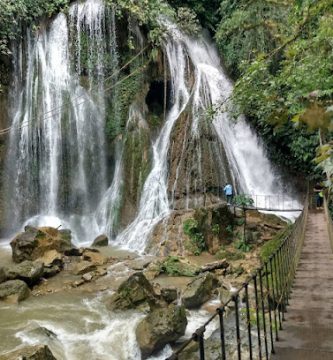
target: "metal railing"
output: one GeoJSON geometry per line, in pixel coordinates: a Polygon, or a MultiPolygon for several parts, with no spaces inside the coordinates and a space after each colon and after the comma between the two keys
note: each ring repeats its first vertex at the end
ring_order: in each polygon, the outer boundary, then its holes
{"type": "Polygon", "coordinates": [[[333,223],[331,215],[329,210],[328,201],[326,197],[324,197],[324,208],[327,221],[328,228],[328,232],[331,246],[333,252],[333,223]]]}
{"type": "Polygon", "coordinates": [[[208,325],[217,320],[218,324],[215,334],[219,332],[215,345],[219,348],[219,355],[222,360],[240,359],[269,359],[271,353],[275,353],[274,346],[275,342],[279,340],[279,331],[282,330],[288,303],[290,298],[292,284],[294,279],[304,239],[308,210],[308,196],[302,212],[289,233],[282,241],[276,250],[253,274],[237,291],[233,293],[229,300],[216,310],[214,314],[199,328],[192,334],[191,338],[186,341],[165,360],[181,360],[183,355],[190,351],[191,357],[185,356],[184,358],[198,359],[202,360],[209,359],[206,346],[207,341],[205,334],[208,325]]]}
{"type": "Polygon", "coordinates": [[[252,199],[253,203],[252,207],[259,209],[265,210],[265,209],[269,210],[271,209],[275,211],[299,211],[301,205],[299,201],[287,195],[267,195],[249,194],[245,194],[245,196],[252,199]]]}

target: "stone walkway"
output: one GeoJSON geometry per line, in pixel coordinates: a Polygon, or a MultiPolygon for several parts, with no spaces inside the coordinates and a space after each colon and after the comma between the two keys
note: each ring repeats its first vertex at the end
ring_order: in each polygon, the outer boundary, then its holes
{"type": "Polygon", "coordinates": [[[283,323],[283,331],[280,332],[280,341],[275,343],[276,354],[271,356],[271,360],[333,360],[333,256],[329,240],[327,225],[324,212],[309,212],[304,245],[298,267],[289,305],[286,314],[286,322],[283,323]]]}

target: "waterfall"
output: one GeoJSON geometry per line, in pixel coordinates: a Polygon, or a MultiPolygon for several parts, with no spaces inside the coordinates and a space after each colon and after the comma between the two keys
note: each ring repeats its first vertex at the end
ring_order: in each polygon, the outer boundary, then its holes
{"type": "MultiPolygon", "coordinates": [[[[189,37],[180,31],[177,26],[164,19],[162,22],[167,29],[164,50],[167,56],[171,80],[172,106],[167,115],[166,121],[153,145],[153,164],[152,169],[144,185],[137,217],[117,238],[118,243],[128,248],[143,253],[153,227],[170,213],[172,205],[169,200],[167,184],[168,176],[168,152],[170,148],[170,138],[173,127],[186,107],[191,107],[192,122],[190,130],[192,142],[200,138],[201,122],[205,120],[205,114],[210,107],[228,100],[232,92],[232,85],[220,63],[220,59],[214,46],[203,36],[196,38],[189,37]],[[194,73],[194,83],[189,79],[194,73]]],[[[265,153],[263,145],[247,123],[242,117],[236,122],[232,121],[228,112],[219,113],[211,120],[214,130],[225,150],[227,159],[218,158],[220,167],[215,169],[216,172],[223,172],[229,167],[231,171],[231,180],[238,188],[239,192],[249,194],[284,195],[284,190],[279,178],[273,169],[265,153]]],[[[196,153],[197,165],[200,173],[200,147],[196,146],[196,153]]],[[[228,174],[221,173],[221,187],[228,178],[228,174]]],[[[292,199],[286,195],[286,199],[292,203],[292,199]]],[[[175,182],[173,190],[178,186],[175,182]]],[[[200,177],[195,181],[200,181],[200,177]]]]}
{"type": "Polygon", "coordinates": [[[11,210],[9,217],[13,230],[26,222],[35,225],[70,226],[79,241],[92,240],[99,230],[93,215],[107,187],[105,144],[105,118],[104,81],[107,71],[113,71],[117,65],[114,12],[105,6],[103,0],[89,0],[83,3],[74,3],[70,8],[68,17],[60,13],[48,26],[43,25],[36,36],[29,29],[26,44],[19,44],[15,72],[17,85],[14,96],[16,111],[13,118],[7,162],[10,206],[11,210]],[[109,60],[107,70],[105,63],[106,54],[109,60]]]}
{"type": "MultiPolygon", "coordinates": [[[[165,120],[151,145],[151,169],[143,184],[135,219],[119,224],[123,196],[127,192],[124,183],[125,170],[124,149],[127,130],[116,140],[113,170],[111,180],[106,159],[105,120],[107,113],[106,80],[114,84],[117,80],[118,60],[114,8],[105,6],[103,0],[89,0],[70,5],[69,15],[59,14],[49,24],[43,23],[36,35],[29,30],[25,39],[13,49],[15,56],[15,78],[12,94],[14,108],[7,163],[8,222],[13,231],[25,224],[70,227],[78,242],[91,242],[95,236],[105,233],[112,237],[116,244],[143,253],[153,228],[174,209],[188,209],[206,205],[206,195],[211,187],[220,191],[226,181],[232,182],[239,192],[257,194],[283,194],[284,190],[279,177],[274,171],[258,138],[242,117],[234,123],[227,112],[216,114],[213,120],[207,117],[207,110],[229,98],[232,92],[232,85],[221,65],[217,50],[205,36],[190,37],[165,18],[160,23],[167,29],[162,49],[166,57],[170,84],[170,98],[165,120]],[[173,138],[176,125],[185,128],[178,138],[173,138]],[[176,159],[175,164],[169,164],[173,153],[176,159]]],[[[128,124],[135,118],[141,119],[134,127],[141,123],[149,133],[144,104],[135,104],[135,99],[129,111],[128,124]]],[[[109,96],[115,121],[120,118],[116,88],[109,96]]],[[[213,203],[221,200],[218,193],[208,200],[213,203]]],[[[138,35],[138,41],[142,47],[143,38],[138,35]]]]}

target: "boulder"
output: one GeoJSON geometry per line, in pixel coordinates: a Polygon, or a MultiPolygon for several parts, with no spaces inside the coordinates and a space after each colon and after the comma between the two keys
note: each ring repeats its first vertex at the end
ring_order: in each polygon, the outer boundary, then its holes
{"type": "Polygon", "coordinates": [[[153,287],[143,274],[142,272],[138,272],[133,274],[126,280],[120,285],[116,293],[112,295],[107,305],[110,310],[121,310],[132,309],[140,307],[148,307],[152,308],[156,304],[158,300],[157,296],[154,291],[153,287]]]}
{"type": "Polygon", "coordinates": [[[16,303],[21,301],[25,299],[29,296],[30,292],[30,291],[27,285],[24,281],[20,280],[10,280],[0,284],[0,300],[7,301],[12,303],[16,303]]]}
{"type": "Polygon", "coordinates": [[[36,345],[34,346],[27,346],[0,356],[0,360],[20,360],[18,359],[27,360],[57,360],[53,355],[48,346],[44,345],[36,345]]]}
{"type": "Polygon", "coordinates": [[[154,309],[147,317],[140,322],[136,330],[136,336],[140,349],[141,349],[142,359],[147,359],[151,354],[160,350],[167,344],[176,340],[184,335],[187,324],[186,312],[184,306],[177,306],[172,304],[165,308],[154,309]]]}
{"type": "Polygon", "coordinates": [[[55,250],[61,253],[68,249],[72,248],[71,241],[70,231],[59,230],[54,228],[48,227],[35,228],[29,226],[25,227],[25,232],[20,233],[12,240],[10,244],[12,248],[12,255],[13,261],[18,263],[27,260],[35,260],[40,257],[41,257],[48,251],[55,250]]]}
{"type": "Polygon", "coordinates": [[[1,267],[0,267],[0,283],[4,282],[5,280],[6,282],[6,277],[5,268],[1,267]]]}
{"type": "Polygon", "coordinates": [[[164,300],[168,303],[170,303],[176,300],[177,300],[178,296],[178,291],[176,287],[169,287],[165,288],[162,288],[161,291],[161,295],[164,300]]]}
{"type": "Polygon", "coordinates": [[[44,264],[38,261],[33,262],[33,261],[26,260],[18,264],[14,265],[6,269],[6,276],[8,280],[17,280],[15,279],[21,280],[25,282],[30,286],[35,285],[40,280],[44,273],[44,264]]]}
{"type": "Polygon", "coordinates": [[[96,265],[90,262],[86,261],[82,261],[78,263],[77,263],[74,269],[74,274],[77,275],[82,275],[89,272],[97,270],[96,269],[96,265]]]}
{"type": "Polygon", "coordinates": [[[182,295],[182,300],[185,307],[190,309],[200,307],[202,304],[210,299],[212,291],[216,286],[217,282],[215,278],[212,274],[208,272],[200,275],[188,284],[185,289],[182,295]]]}
{"type": "Polygon", "coordinates": [[[98,235],[100,236],[96,237],[92,244],[93,247],[99,247],[108,246],[108,244],[109,240],[107,236],[103,234],[104,235],[98,235]]]}

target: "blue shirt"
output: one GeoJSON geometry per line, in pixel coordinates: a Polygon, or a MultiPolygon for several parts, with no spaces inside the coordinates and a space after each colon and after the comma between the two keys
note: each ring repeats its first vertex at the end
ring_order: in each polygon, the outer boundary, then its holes
{"type": "Polygon", "coordinates": [[[233,194],[233,190],[232,185],[228,184],[227,184],[224,188],[225,195],[231,195],[233,194]]]}

